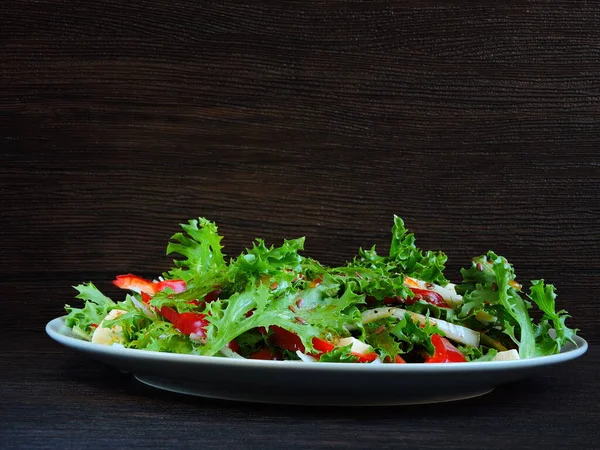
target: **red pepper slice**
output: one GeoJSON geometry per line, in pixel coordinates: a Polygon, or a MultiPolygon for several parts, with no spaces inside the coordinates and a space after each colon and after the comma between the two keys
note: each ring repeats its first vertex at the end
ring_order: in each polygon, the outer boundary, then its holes
{"type": "Polygon", "coordinates": [[[241,349],[239,344],[234,340],[231,340],[227,346],[228,348],[237,353],[239,353],[240,349],[241,349]]]}
{"type": "Polygon", "coordinates": [[[142,292],[141,295],[141,299],[143,303],[148,304],[152,297],[152,296],[144,292],[142,292]]]}
{"type": "Polygon", "coordinates": [[[434,355],[431,356],[427,355],[425,359],[425,363],[439,363],[462,362],[466,362],[466,359],[462,353],[446,339],[437,334],[434,334],[430,337],[435,349],[434,355]]]}
{"type": "Polygon", "coordinates": [[[179,313],[170,307],[163,306],[159,311],[162,316],[173,324],[181,333],[189,335],[191,334],[195,334],[201,337],[206,337],[205,327],[210,323],[205,319],[206,315],[192,312],[179,313]]]}
{"type": "Polygon", "coordinates": [[[400,364],[406,364],[406,362],[400,355],[396,355],[395,358],[395,363],[400,364]]]}
{"type": "Polygon", "coordinates": [[[304,353],[305,348],[300,338],[296,334],[289,331],[283,328],[274,325],[269,328],[274,332],[269,338],[271,344],[286,350],[293,352],[300,351],[304,353]]]}
{"type": "Polygon", "coordinates": [[[266,347],[253,353],[248,356],[249,359],[270,360],[283,360],[282,356],[279,352],[273,351],[270,348],[266,347]]]}
{"type": "Polygon", "coordinates": [[[405,299],[404,302],[409,305],[414,304],[417,300],[421,300],[439,307],[446,308],[451,308],[451,306],[445,301],[441,295],[436,292],[428,290],[415,288],[410,288],[414,295],[414,297],[405,299]]]}
{"type": "Polygon", "coordinates": [[[118,277],[112,282],[116,286],[122,289],[127,289],[139,291],[146,294],[150,295],[154,295],[155,291],[154,283],[149,280],[130,274],[116,276],[118,277]]]}
{"type": "MultiPolygon", "coordinates": [[[[269,328],[274,332],[269,339],[272,344],[286,350],[293,352],[298,351],[305,352],[306,350],[299,336],[283,328],[274,325],[269,328]]],[[[322,339],[316,337],[312,339],[313,348],[320,353],[326,353],[332,351],[335,347],[334,345],[322,339]]]]}
{"type": "Polygon", "coordinates": [[[186,303],[192,304],[199,307],[204,307],[206,303],[210,303],[218,299],[218,297],[221,293],[222,291],[221,289],[217,289],[215,290],[210,292],[203,297],[202,301],[196,299],[188,302],[186,303]]]}
{"type": "Polygon", "coordinates": [[[222,290],[220,289],[215,289],[204,296],[203,301],[209,303],[215,301],[222,292],[222,290]]]}
{"type": "Polygon", "coordinates": [[[162,291],[168,288],[172,290],[175,293],[183,293],[186,289],[186,284],[184,280],[165,280],[154,284],[155,286],[155,293],[162,291]]]}
{"type": "Polygon", "coordinates": [[[128,289],[140,291],[149,295],[153,295],[168,288],[172,290],[176,293],[180,293],[186,291],[186,284],[184,280],[166,280],[156,283],[138,276],[130,274],[117,276],[113,283],[116,286],[122,289],[128,289]]]}
{"type": "MultiPolygon", "coordinates": [[[[336,347],[335,345],[329,342],[319,338],[314,337],[312,341],[313,347],[320,353],[317,355],[312,355],[319,358],[324,354],[333,351],[336,347]]],[[[378,356],[377,353],[373,352],[363,354],[355,352],[350,353],[357,358],[359,363],[373,362],[378,356]]]]}
{"type": "MultiPolygon", "coordinates": [[[[394,359],[393,363],[398,364],[406,364],[406,362],[400,355],[396,355],[394,358],[394,359]]],[[[386,357],[384,360],[385,363],[392,363],[392,358],[391,358],[388,356],[386,356],[386,357]]]]}
{"type": "Polygon", "coordinates": [[[312,344],[315,350],[316,350],[321,353],[327,353],[332,351],[335,349],[335,345],[329,342],[319,338],[315,337],[312,340],[312,344]]]}
{"type": "Polygon", "coordinates": [[[373,352],[365,354],[355,353],[357,352],[352,352],[352,355],[358,358],[358,362],[361,363],[365,363],[374,361],[378,357],[377,353],[373,352]]]}
{"type": "MultiPolygon", "coordinates": [[[[130,274],[118,276],[113,283],[118,287],[125,289],[141,290],[142,302],[148,303],[154,294],[168,288],[177,293],[185,291],[186,286],[184,280],[165,280],[159,283],[155,283],[140,277],[130,274]]],[[[179,313],[175,310],[169,307],[164,306],[156,311],[175,326],[181,333],[189,335],[194,334],[205,338],[206,334],[205,328],[209,324],[204,314],[189,312],[179,313]]]]}
{"type": "MultiPolygon", "coordinates": [[[[376,304],[377,303],[377,299],[375,297],[367,295],[365,299],[366,303],[368,306],[372,306],[376,304]]],[[[392,300],[387,298],[383,301],[387,303],[387,300],[392,300]]]]}

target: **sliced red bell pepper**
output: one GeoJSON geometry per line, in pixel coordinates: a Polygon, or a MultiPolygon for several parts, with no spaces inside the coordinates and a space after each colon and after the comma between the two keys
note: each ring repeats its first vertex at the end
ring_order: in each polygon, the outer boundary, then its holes
{"type": "Polygon", "coordinates": [[[241,348],[239,344],[234,340],[231,340],[228,345],[226,346],[234,352],[239,353],[241,348]]]}
{"type": "Polygon", "coordinates": [[[417,300],[421,300],[439,307],[446,308],[452,308],[443,298],[439,293],[433,291],[422,289],[414,288],[410,288],[414,295],[414,297],[405,299],[404,302],[409,305],[414,304],[417,300]]]}
{"type": "Polygon", "coordinates": [[[155,284],[155,294],[168,288],[172,290],[175,293],[183,293],[186,289],[186,284],[184,280],[163,280],[155,284]]]}
{"type": "Polygon", "coordinates": [[[335,345],[325,340],[315,337],[312,340],[312,344],[315,350],[316,350],[321,353],[327,353],[332,351],[335,349],[335,345]]]}
{"type": "MultiPolygon", "coordinates": [[[[306,351],[305,347],[299,336],[281,327],[275,325],[270,327],[273,332],[269,339],[272,344],[281,348],[292,352],[299,351],[303,353],[306,351]]],[[[335,347],[334,345],[322,339],[315,337],[312,341],[313,346],[318,353],[326,353],[332,351],[335,347]]]]}
{"type": "Polygon", "coordinates": [[[180,293],[186,291],[186,284],[184,280],[164,280],[156,283],[138,276],[130,274],[117,276],[113,283],[116,286],[122,289],[128,289],[143,292],[149,295],[153,295],[168,288],[172,290],[175,293],[180,293]]]}
{"type": "MultiPolygon", "coordinates": [[[[377,299],[373,296],[371,296],[367,295],[365,299],[366,303],[368,306],[372,306],[376,304],[377,303],[377,299]]],[[[387,298],[384,300],[388,300],[387,298]]]]}
{"type": "Polygon", "coordinates": [[[425,358],[425,363],[439,363],[462,362],[466,362],[466,359],[462,353],[446,339],[437,334],[432,334],[431,339],[432,343],[434,346],[435,351],[433,355],[427,355],[425,358]]]}
{"type": "MultiPolygon", "coordinates": [[[[149,280],[130,274],[117,276],[114,282],[115,286],[125,289],[137,290],[141,291],[142,301],[147,304],[154,294],[168,288],[177,293],[185,291],[186,285],[184,280],[165,280],[158,283],[154,283],[149,280]]],[[[204,314],[189,312],[179,313],[171,307],[164,306],[159,309],[154,308],[166,319],[170,322],[181,332],[188,335],[193,334],[203,337],[206,337],[206,328],[209,324],[204,314]]]]}
{"type": "MultiPolygon", "coordinates": [[[[192,334],[202,337],[206,337],[206,328],[209,324],[206,319],[206,315],[199,313],[189,312],[179,313],[171,307],[164,306],[159,309],[154,308],[157,312],[176,327],[181,333],[189,335],[192,334]]],[[[142,301],[147,304],[152,297],[144,292],[142,292],[142,301]]]]}
{"type": "Polygon", "coordinates": [[[305,348],[300,338],[295,334],[285,329],[278,326],[271,326],[270,328],[274,333],[268,338],[271,344],[286,350],[293,352],[300,351],[304,353],[305,348]]]}
{"type": "Polygon", "coordinates": [[[144,292],[142,292],[141,295],[141,299],[143,303],[148,304],[152,297],[152,296],[144,292]]]}
{"type": "Polygon", "coordinates": [[[209,303],[214,301],[217,300],[222,291],[222,290],[218,288],[210,292],[204,296],[203,301],[209,303]]]}
{"type": "Polygon", "coordinates": [[[153,296],[155,292],[154,282],[131,274],[117,276],[113,283],[116,286],[122,289],[128,289],[141,292],[153,296]]]}
{"type": "Polygon", "coordinates": [[[378,355],[374,352],[371,352],[366,354],[362,354],[354,352],[352,352],[352,355],[358,358],[358,362],[361,363],[366,363],[371,362],[377,359],[378,355]]]}
{"type": "Polygon", "coordinates": [[[206,303],[210,303],[218,299],[218,296],[221,294],[222,290],[220,289],[214,289],[216,290],[210,292],[203,297],[202,301],[196,299],[190,301],[187,303],[195,305],[199,307],[204,307],[206,303]]]}
{"type": "MultiPolygon", "coordinates": [[[[325,353],[333,351],[336,347],[335,345],[329,342],[319,338],[314,337],[312,340],[313,347],[320,352],[316,357],[319,358],[325,353]]],[[[374,361],[378,357],[377,353],[373,352],[365,353],[351,352],[351,354],[357,358],[359,363],[363,363],[370,362],[374,361]]]]}
{"type": "Polygon", "coordinates": [[[280,353],[276,351],[272,351],[269,347],[266,347],[253,353],[248,356],[249,359],[270,360],[282,360],[283,358],[280,353]]]}
{"type": "Polygon", "coordinates": [[[400,355],[396,355],[395,358],[395,363],[400,364],[406,364],[406,362],[400,355]]]}
{"type": "MultiPolygon", "coordinates": [[[[312,343],[315,349],[322,352],[315,357],[319,358],[324,354],[332,351],[337,347],[331,343],[318,338],[313,338],[312,343]]],[[[352,355],[357,358],[357,362],[361,363],[365,363],[374,361],[378,357],[377,353],[373,352],[365,353],[351,352],[352,355]]]]}
{"type": "Polygon", "coordinates": [[[204,314],[189,312],[180,313],[169,307],[164,306],[158,311],[161,315],[175,326],[181,333],[189,335],[194,334],[201,337],[206,337],[206,327],[209,324],[204,314]]]}

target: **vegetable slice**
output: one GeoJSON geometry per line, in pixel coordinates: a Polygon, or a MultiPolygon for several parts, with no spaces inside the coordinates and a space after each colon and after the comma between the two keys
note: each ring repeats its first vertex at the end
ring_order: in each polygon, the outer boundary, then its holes
{"type": "MultiPolygon", "coordinates": [[[[394,307],[378,308],[367,310],[362,313],[362,323],[365,324],[379,320],[388,317],[395,317],[401,320],[407,314],[414,320],[421,324],[429,323],[435,325],[448,336],[447,337],[459,343],[475,347],[479,346],[480,338],[479,333],[469,328],[439,319],[429,318],[421,314],[394,307]]],[[[351,324],[347,326],[349,330],[356,329],[355,325],[351,324]]]]}
{"type": "Polygon", "coordinates": [[[432,344],[434,345],[435,351],[433,355],[428,355],[425,359],[425,363],[442,363],[463,362],[467,361],[464,355],[446,339],[437,334],[433,334],[431,338],[432,344]]]}

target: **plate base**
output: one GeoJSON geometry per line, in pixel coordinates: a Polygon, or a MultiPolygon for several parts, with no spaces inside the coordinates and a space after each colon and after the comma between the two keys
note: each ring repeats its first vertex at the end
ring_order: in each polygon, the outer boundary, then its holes
{"type": "Polygon", "coordinates": [[[132,374],[143,383],[158,389],[189,395],[228,400],[277,404],[353,406],[410,405],[456,401],[484,395],[498,386],[551,370],[556,365],[578,358],[586,352],[589,344],[582,338],[576,335],[573,343],[567,343],[559,354],[513,361],[477,362],[461,364],[356,364],[287,362],[215,357],[157,352],[101,345],[78,339],[66,325],[64,316],[50,321],[46,327],[47,334],[58,342],[86,356],[132,374]]]}
{"type": "Polygon", "coordinates": [[[421,395],[412,397],[406,395],[394,398],[383,398],[357,399],[350,395],[346,398],[333,397],[313,397],[305,395],[292,396],[288,394],[284,396],[279,396],[274,393],[256,392],[248,392],[244,393],[236,392],[229,393],[220,391],[208,390],[200,383],[171,380],[153,376],[134,374],[134,378],[145,385],[158,389],[175,393],[222,400],[228,400],[258,403],[297,405],[332,406],[383,406],[429,404],[464,400],[485,395],[493,391],[495,387],[488,387],[477,389],[471,389],[467,392],[454,392],[446,394],[433,394],[429,397],[421,395]]]}

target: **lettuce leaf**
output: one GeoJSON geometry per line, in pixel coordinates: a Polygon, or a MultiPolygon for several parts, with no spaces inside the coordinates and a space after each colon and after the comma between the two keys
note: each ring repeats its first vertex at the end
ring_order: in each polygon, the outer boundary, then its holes
{"type": "Polygon", "coordinates": [[[257,276],[272,274],[282,271],[284,269],[296,272],[300,271],[300,266],[304,258],[299,253],[304,247],[305,237],[289,240],[285,240],[281,246],[277,247],[273,246],[267,247],[265,243],[262,239],[257,239],[251,249],[247,249],[232,265],[238,273],[244,274],[245,277],[252,276],[259,277],[257,276]]]}
{"type": "Polygon", "coordinates": [[[384,360],[388,357],[393,361],[396,355],[407,353],[402,347],[401,342],[390,332],[398,322],[396,318],[387,318],[385,319],[369,323],[364,326],[365,332],[365,342],[373,347],[377,352],[382,360],[384,360]]]}
{"type": "Polygon", "coordinates": [[[411,351],[416,347],[425,349],[428,354],[432,355],[435,351],[434,345],[431,341],[431,335],[436,334],[443,336],[445,334],[429,321],[422,327],[417,322],[413,321],[409,314],[406,314],[401,321],[391,328],[390,333],[403,343],[404,352],[407,353],[411,351]]]}
{"type": "Polygon", "coordinates": [[[467,361],[474,362],[479,362],[490,361],[496,356],[498,352],[496,349],[490,348],[486,350],[479,348],[468,346],[460,346],[460,345],[456,348],[466,357],[467,361]]]}
{"type": "Polygon", "coordinates": [[[176,268],[164,274],[165,278],[182,279],[187,281],[194,277],[202,277],[225,268],[224,256],[222,252],[221,239],[216,224],[204,218],[200,218],[196,220],[189,220],[188,224],[180,224],[185,233],[180,232],[173,235],[167,247],[167,254],[178,254],[184,258],[173,261],[176,268]]]}
{"type": "Polygon", "coordinates": [[[207,319],[210,324],[207,331],[206,345],[202,347],[201,352],[205,355],[213,355],[238,336],[254,328],[277,325],[298,335],[306,347],[312,350],[312,337],[318,335],[318,330],[311,325],[297,320],[294,313],[289,307],[295,304],[295,296],[287,294],[277,298],[272,298],[270,288],[261,284],[255,289],[249,289],[243,292],[235,294],[225,300],[218,300],[207,305],[207,319]]]}
{"type": "Polygon", "coordinates": [[[428,251],[424,252],[415,246],[415,237],[413,233],[408,233],[403,221],[400,217],[394,215],[394,225],[392,229],[392,240],[389,252],[389,259],[397,264],[398,271],[412,277],[425,281],[445,286],[448,282],[443,273],[447,257],[444,253],[428,251]]]}
{"type": "Polygon", "coordinates": [[[153,351],[174,353],[187,354],[199,354],[198,349],[200,345],[178,331],[170,322],[160,320],[152,322],[151,324],[139,330],[133,339],[126,346],[135,348],[153,351]]]}
{"type": "Polygon", "coordinates": [[[332,351],[322,354],[319,359],[319,362],[327,362],[350,363],[355,363],[359,361],[358,357],[352,354],[351,350],[352,344],[347,346],[339,347],[334,348],[332,351]]]}
{"type": "Polygon", "coordinates": [[[449,282],[443,275],[444,266],[447,259],[446,255],[441,252],[423,251],[416,246],[414,234],[408,232],[401,218],[394,215],[394,225],[392,229],[392,239],[388,256],[382,256],[377,253],[375,245],[368,250],[360,248],[357,256],[344,266],[330,270],[339,276],[338,281],[348,285],[357,292],[361,292],[381,302],[385,299],[394,297],[407,298],[414,297],[412,291],[404,285],[404,276],[414,277],[423,281],[444,285],[449,282]]]}
{"type": "Polygon", "coordinates": [[[91,340],[91,335],[96,327],[111,310],[116,308],[117,304],[108,297],[101,293],[93,283],[84,283],[74,287],[78,292],[76,298],[83,300],[84,304],[83,308],[76,308],[69,305],[64,305],[68,314],[65,321],[67,327],[72,328],[74,333],[87,340],[91,340]]]}
{"type": "MultiPolygon", "coordinates": [[[[514,281],[515,277],[513,268],[503,257],[499,257],[490,252],[492,264],[492,269],[495,275],[498,288],[498,300],[505,310],[509,313],[520,328],[519,344],[519,356],[524,359],[535,356],[536,352],[536,343],[532,321],[529,315],[527,303],[520,297],[515,288],[510,285],[510,281],[514,281]]],[[[512,336],[514,339],[514,331],[512,336]]]]}
{"type": "Polygon", "coordinates": [[[345,286],[352,291],[363,293],[381,302],[388,298],[400,297],[403,298],[412,297],[413,293],[404,284],[404,279],[402,274],[394,273],[384,266],[376,267],[365,267],[358,263],[353,263],[346,266],[337,268],[331,271],[337,282],[345,286]]]}
{"type": "Polygon", "coordinates": [[[536,355],[536,342],[533,324],[528,312],[530,304],[521,297],[515,288],[516,284],[514,270],[505,258],[497,255],[490,250],[487,255],[483,255],[473,260],[471,268],[461,270],[465,283],[462,288],[465,292],[465,301],[462,312],[469,313],[468,308],[474,308],[470,311],[481,310],[487,304],[498,306],[502,308],[506,319],[501,322],[505,334],[518,345],[520,358],[529,358],[536,355]],[[474,287],[474,291],[468,291],[474,287]]]}
{"type": "Polygon", "coordinates": [[[554,286],[550,284],[545,284],[543,280],[532,280],[531,283],[529,298],[535,303],[544,314],[536,332],[539,341],[537,345],[536,355],[540,356],[558,353],[567,342],[574,342],[573,338],[578,330],[573,330],[566,326],[565,322],[570,316],[563,310],[557,312],[555,308],[555,303],[556,295],[554,286]],[[556,337],[552,337],[549,331],[551,321],[556,337]]]}
{"type": "Polygon", "coordinates": [[[335,337],[348,335],[343,326],[349,323],[355,323],[361,315],[355,306],[365,298],[346,289],[340,296],[331,297],[327,295],[334,287],[324,282],[314,287],[301,291],[293,289],[277,291],[262,283],[255,287],[249,287],[246,291],[232,295],[229,299],[215,301],[207,305],[207,319],[210,323],[207,332],[206,344],[201,350],[202,354],[212,355],[229,342],[246,332],[255,328],[263,327],[267,329],[271,326],[276,325],[298,335],[308,352],[313,351],[312,338],[319,337],[329,340],[335,337]]]}
{"type": "Polygon", "coordinates": [[[508,348],[512,340],[518,346],[519,354],[522,359],[557,353],[567,341],[571,341],[576,332],[565,325],[565,321],[569,316],[563,311],[555,312],[555,295],[553,286],[544,284],[543,280],[535,280],[531,282],[530,294],[525,298],[520,295],[520,285],[516,283],[514,269],[505,258],[491,251],[474,259],[471,268],[461,270],[464,282],[460,287],[464,300],[459,316],[464,321],[482,311],[492,314],[496,319],[488,331],[497,337],[496,327],[501,326],[501,331],[511,340],[503,342],[508,348]],[[544,314],[541,321],[536,324],[529,313],[533,302],[544,314]],[[551,322],[556,330],[555,338],[550,334],[551,322]]]}

